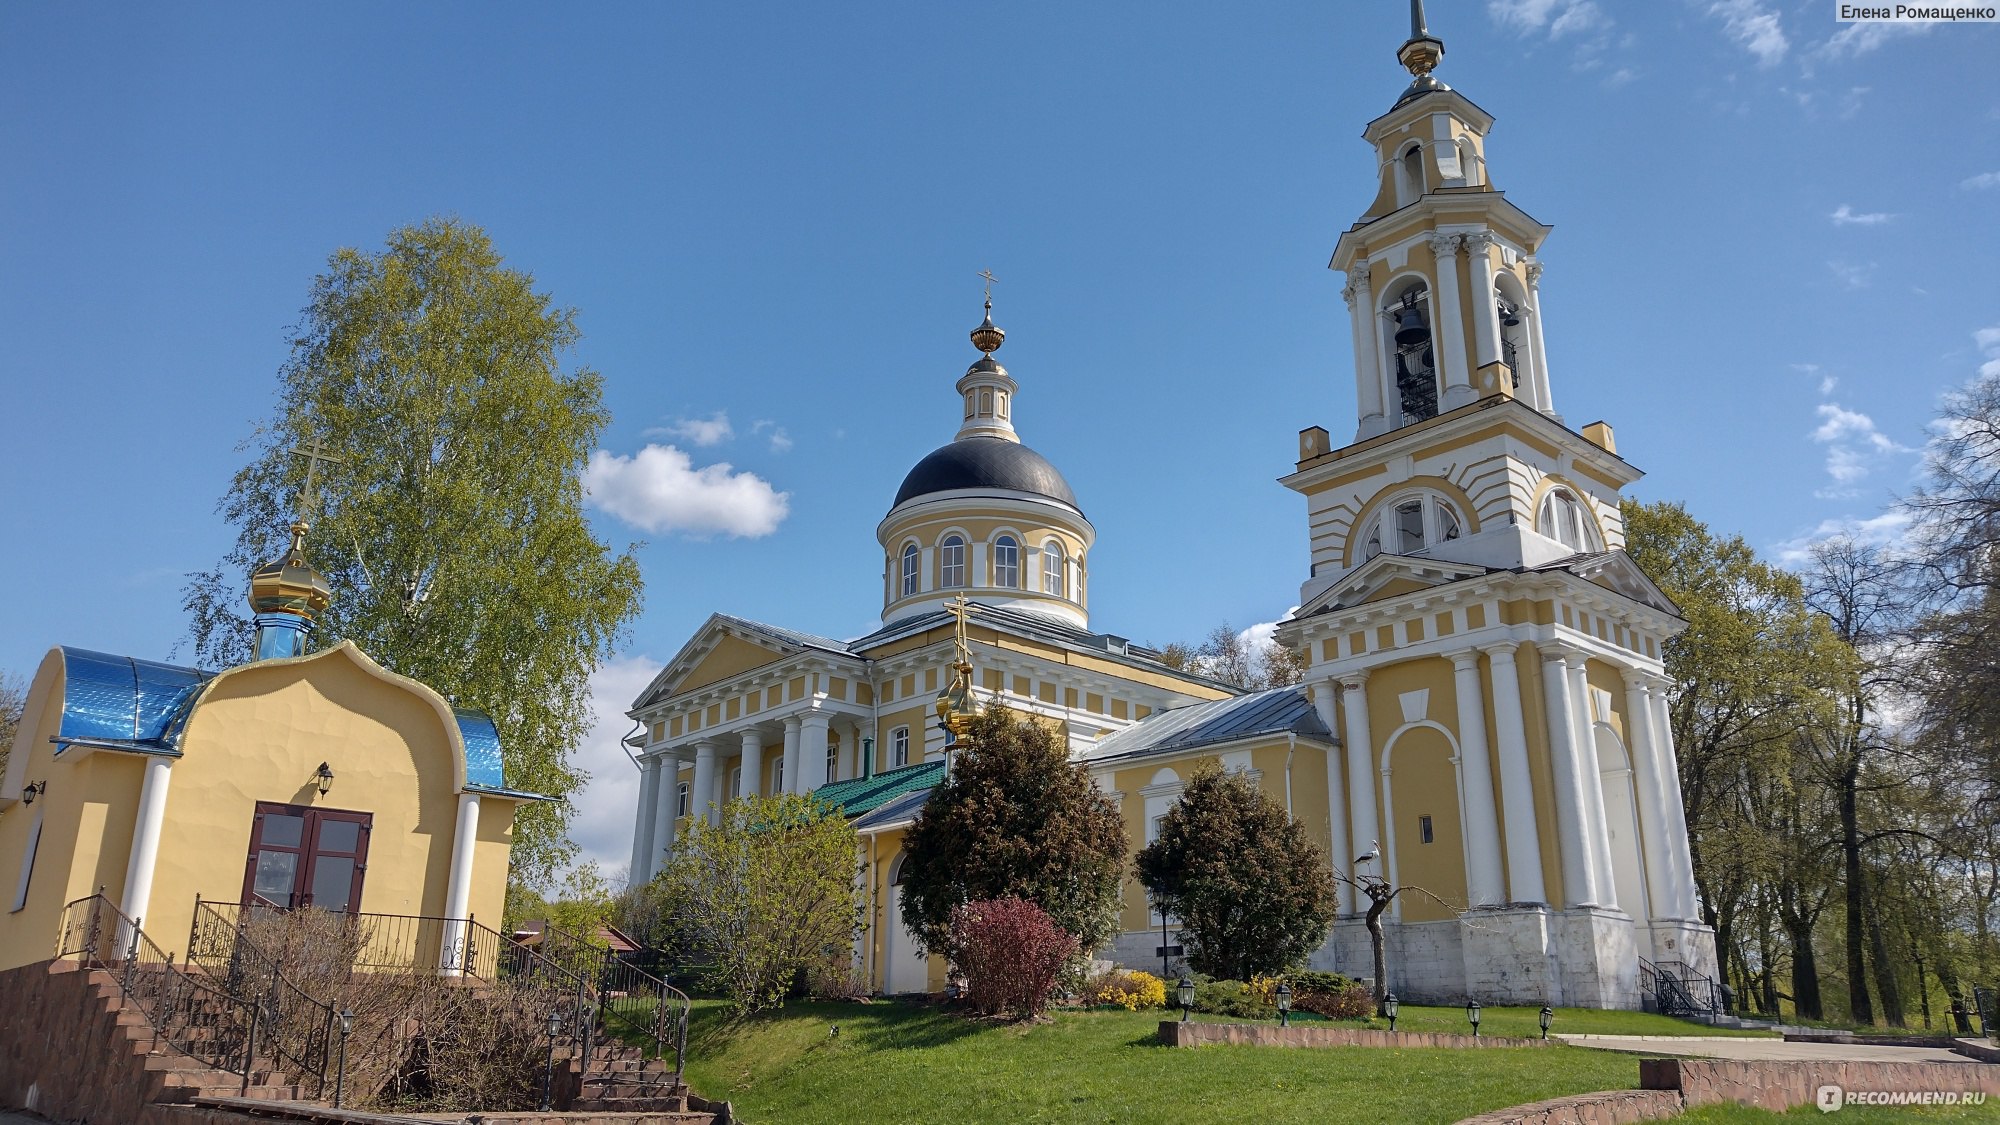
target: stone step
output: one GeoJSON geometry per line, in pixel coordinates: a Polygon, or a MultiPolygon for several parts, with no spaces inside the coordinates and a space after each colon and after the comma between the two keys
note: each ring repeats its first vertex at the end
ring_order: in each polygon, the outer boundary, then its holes
{"type": "Polygon", "coordinates": [[[572,1106],[570,1112],[577,1113],[634,1114],[639,1113],[665,1113],[682,1114],[690,1112],[685,1097],[659,1097],[655,1098],[578,1098],[572,1106]]]}
{"type": "Polygon", "coordinates": [[[603,1099],[646,1098],[661,1097],[686,1097],[687,1089],[684,1085],[627,1083],[586,1085],[582,1096],[603,1099]]]}

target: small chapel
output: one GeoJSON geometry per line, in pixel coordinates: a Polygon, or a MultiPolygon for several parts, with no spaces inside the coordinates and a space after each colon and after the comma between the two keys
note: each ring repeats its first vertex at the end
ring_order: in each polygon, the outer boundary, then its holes
{"type": "MultiPolygon", "coordinates": [[[[1239,771],[1318,837],[1339,876],[1404,888],[1387,915],[1390,989],[1413,1001],[1640,1008],[1644,974],[1716,975],[1713,933],[1700,921],[1667,708],[1662,645],[1683,626],[1676,608],[1624,553],[1619,490],[1639,478],[1603,421],[1573,429],[1556,409],[1544,332],[1541,248],[1550,231],[1493,185],[1486,149],[1494,117],[1433,75],[1445,52],[1417,4],[1398,58],[1413,80],[1362,133],[1376,167],[1372,198],[1332,248],[1354,340],[1355,435],[1337,447],[1326,427],[1307,426],[1281,483],[1305,499],[1307,562],[1297,610],[1276,637],[1309,665],[1302,684],[1253,693],[1176,668],[1089,617],[1090,557],[1098,531],[1055,464],[1023,443],[1016,429],[1019,382],[995,357],[1006,337],[991,314],[970,334],[978,356],[954,384],[958,431],[907,472],[875,532],[883,557],[881,628],[848,642],[716,613],[632,704],[640,779],[630,866],[634,882],[658,873],[684,823],[743,793],[810,792],[840,807],[859,830],[866,925],[856,944],[857,967],[882,994],[938,990],[945,967],[920,955],[899,919],[900,840],[949,764],[950,740],[930,706],[964,658],[974,697],[1053,724],[1122,812],[1133,849],[1147,844],[1196,767],[1239,771]]],[[[1121,934],[1096,957],[1146,969],[1180,952],[1136,881],[1126,883],[1121,934]]],[[[1310,967],[1372,976],[1365,896],[1342,884],[1339,917],[1310,967]]]]}

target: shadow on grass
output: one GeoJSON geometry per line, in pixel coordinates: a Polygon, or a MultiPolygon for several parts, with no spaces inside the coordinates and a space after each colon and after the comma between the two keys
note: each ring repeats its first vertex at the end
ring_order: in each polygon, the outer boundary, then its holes
{"type": "Polygon", "coordinates": [[[875,1049],[916,1049],[942,1046],[998,1025],[972,1020],[947,1009],[917,1003],[886,1001],[867,1002],[789,1002],[785,1007],[741,1017],[725,1004],[697,1005],[690,1022],[689,1050],[713,1054],[724,1051],[743,1038],[765,1030],[792,1025],[804,1033],[807,1025],[822,1024],[831,1040],[833,1028],[838,1027],[842,1038],[875,1049]]]}

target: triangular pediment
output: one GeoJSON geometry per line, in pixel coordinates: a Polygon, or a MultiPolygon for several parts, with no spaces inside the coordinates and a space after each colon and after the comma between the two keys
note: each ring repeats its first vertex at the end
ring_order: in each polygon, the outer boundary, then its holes
{"type": "Polygon", "coordinates": [[[635,711],[677,694],[702,687],[809,652],[840,656],[849,655],[838,641],[801,634],[722,614],[713,614],[646,688],[634,705],[635,711]]]}
{"type": "Polygon", "coordinates": [[[1489,570],[1484,566],[1403,555],[1381,554],[1351,571],[1301,608],[1295,616],[1301,618],[1317,612],[1351,607],[1485,575],[1489,570]]]}
{"type": "Polygon", "coordinates": [[[1583,557],[1558,565],[1588,582],[1678,619],[1682,616],[1678,606],[1663,592],[1623,549],[1583,557]]]}

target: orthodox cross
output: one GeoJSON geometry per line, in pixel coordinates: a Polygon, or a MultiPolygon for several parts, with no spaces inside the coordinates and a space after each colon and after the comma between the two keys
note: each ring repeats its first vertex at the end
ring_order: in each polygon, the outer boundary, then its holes
{"type": "Polygon", "coordinates": [[[956,644],[958,660],[963,663],[970,664],[970,654],[966,631],[966,619],[968,604],[964,595],[960,594],[950,604],[950,611],[956,620],[956,644]]]}
{"type": "Polygon", "coordinates": [[[983,278],[985,282],[985,298],[990,308],[991,286],[999,280],[988,269],[982,271],[977,275],[983,278]]]}
{"type": "Polygon", "coordinates": [[[317,500],[314,490],[317,466],[322,461],[335,464],[344,463],[342,458],[332,455],[316,435],[288,451],[294,456],[302,457],[309,463],[301,496],[298,518],[302,523],[309,520],[317,500]]]}

